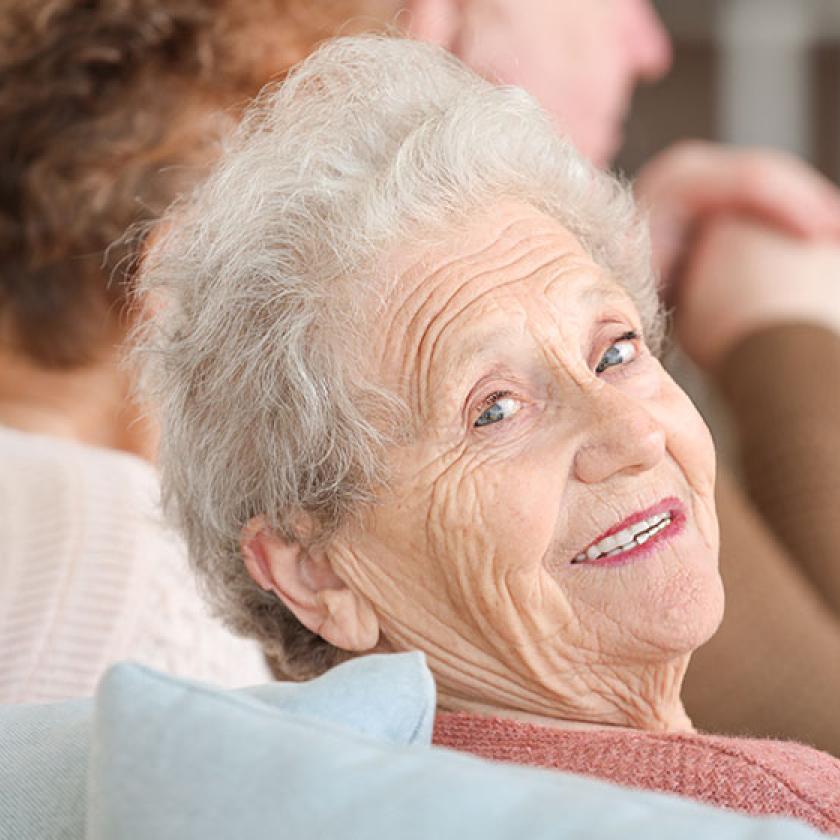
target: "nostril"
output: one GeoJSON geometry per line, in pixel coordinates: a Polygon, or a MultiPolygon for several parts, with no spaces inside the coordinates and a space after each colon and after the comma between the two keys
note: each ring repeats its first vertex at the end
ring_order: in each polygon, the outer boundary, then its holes
{"type": "Polygon", "coordinates": [[[616,475],[625,474],[634,475],[646,472],[654,468],[662,459],[665,451],[664,440],[660,435],[654,438],[638,439],[619,444],[605,442],[583,447],[577,452],[574,462],[575,478],[584,483],[593,484],[602,482],[616,475]]]}
{"type": "MultiPolygon", "coordinates": [[[[646,374],[637,378],[609,382],[602,379],[597,380],[598,387],[588,391],[580,406],[580,413],[575,431],[576,444],[573,465],[577,479],[585,483],[597,482],[619,473],[634,473],[650,469],[659,463],[666,455],[673,418],[668,406],[663,405],[661,389],[663,381],[655,372],[649,378],[646,374]]],[[[568,435],[568,426],[563,432],[568,435]]]]}

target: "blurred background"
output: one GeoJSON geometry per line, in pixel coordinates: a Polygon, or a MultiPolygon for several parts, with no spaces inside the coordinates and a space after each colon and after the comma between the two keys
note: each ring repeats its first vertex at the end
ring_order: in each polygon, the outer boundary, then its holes
{"type": "Polygon", "coordinates": [[[674,66],[667,78],[655,85],[642,87],[636,94],[624,148],[617,165],[630,175],[650,156],[677,140],[688,137],[704,138],[742,145],[774,146],[799,154],[836,181],[840,179],[840,0],[656,0],[655,4],[674,41],[674,66]]]}

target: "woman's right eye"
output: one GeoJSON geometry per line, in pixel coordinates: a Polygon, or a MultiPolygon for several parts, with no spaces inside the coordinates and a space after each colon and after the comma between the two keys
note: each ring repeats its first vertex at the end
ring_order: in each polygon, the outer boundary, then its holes
{"type": "Polygon", "coordinates": [[[474,423],[474,427],[481,427],[493,424],[508,419],[519,411],[522,406],[520,402],[514,398],[503,393],[491,395],[485,402],[486,407],[474,423]]]}

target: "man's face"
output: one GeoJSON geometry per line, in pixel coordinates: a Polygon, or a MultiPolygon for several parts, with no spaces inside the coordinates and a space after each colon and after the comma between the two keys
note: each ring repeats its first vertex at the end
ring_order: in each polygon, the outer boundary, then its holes
{"type": "Polygon", "coordinates": [[[647,0],[471,0],[466,3],[464,28],[454,51],[468,65],[492,81],[521,86],[532,94],[556,120],[559,127],[593,161],[604,166],[613,158],[622,141],[623,125],[635,85],[640,80],[656,80],[670,68],[671,48],[667,33],[647,0]]]}

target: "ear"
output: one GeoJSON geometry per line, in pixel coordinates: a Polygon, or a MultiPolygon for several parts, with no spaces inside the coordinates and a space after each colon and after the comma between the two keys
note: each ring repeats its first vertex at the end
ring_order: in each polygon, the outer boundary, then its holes
{"type": "MultiPolygon", "coordinates": [[[[253,580],[264,590],[273,592],[307,629],[339,648],[350,651],[365,651],[375,647],[379,639],[379,622],[372,605],[367,599],[351,590],[333,570],[326,548],[306,548],[301,542],[287,540],[273,532],[261,517],[256,517],[248,522],[241,533],[240,546],[246,567],[253,580]]],[[[307,533],[309,522],[302,522],[300,533],[307,533]]]]}
{"type": "Polygon", "coordinates": [[[419,40],[426,41],[451,50],[457,42],[462,23],[463,8],[465,0],[407,0],[404,4],[405,12],[404,27],[406,34],[419,40]]]}

